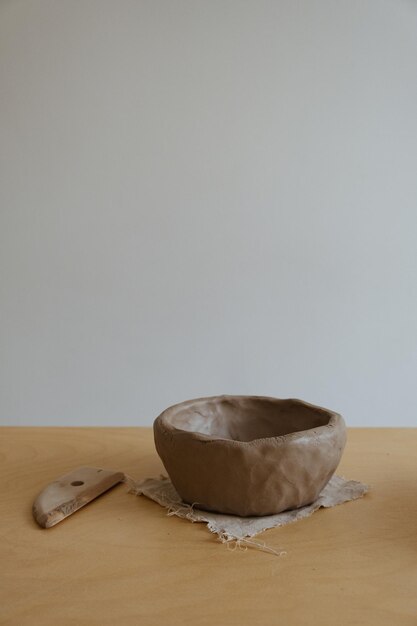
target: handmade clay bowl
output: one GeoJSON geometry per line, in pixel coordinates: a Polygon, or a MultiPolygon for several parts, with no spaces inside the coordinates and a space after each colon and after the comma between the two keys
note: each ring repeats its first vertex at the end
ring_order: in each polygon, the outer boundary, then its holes
{"type": "Polygon", "coordinates": [[[241,516],[264,516],[307,505],[316,499],[335,471],[341,457],[346,439],[344,419],[335,412],[298,400],[251,396],[217,396],[186,401],[166,409],[154,422],[155,445],[174,486],[185,502],[208,510],[241,516]]]}

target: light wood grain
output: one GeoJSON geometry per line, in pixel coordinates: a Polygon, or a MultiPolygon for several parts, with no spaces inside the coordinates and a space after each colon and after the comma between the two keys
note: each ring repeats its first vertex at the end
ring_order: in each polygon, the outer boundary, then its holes
{"type": "Polygon", "coordinates": [[[159,475],[163,468],[155,452],[150,429],[1,428],[0,433],[1,492],[0,507],[0,623],[20,626],[57,624],[122,625],[129,624],[276,625],[417,625],[417,430],[387,429],[350,429],[347,447],[338,473],[371,484],[371,492],[362,499],[313,514],[311,518],[283,528],[267,531],[261,536],[268,544],[287,550],[287,555],[280,558],[253,550],[231,552],[201,525],[167,516],[162,508],[150,501],[127,494],[125,485],[120,485],[49,530],[40,529],[31,517],[33,497],[51,480],[79,466],[86,465],[122,470],[137,478],[159,475]]]}

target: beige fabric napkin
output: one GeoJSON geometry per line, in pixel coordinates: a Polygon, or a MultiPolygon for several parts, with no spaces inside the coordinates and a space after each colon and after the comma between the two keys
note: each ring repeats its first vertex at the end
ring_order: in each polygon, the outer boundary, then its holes
{"type": "Polygon", "coordinates": [[[210,512],[190,506],[182,501],[168,477],[150,478],[140,482],[129,480],[130,491],[138,495],[143,495],[153,500],[162,506],[168,509],[168,515],[174,515],[195,522],[206,522],[209,530],[217,535],[222,542],[234,542],[234,547],[253,545],[266,551],[276,554],[282,554],[282,552],[250,539],[267,529],[282,526],[309,516],[321,507],[327,508],[362,497],[368,490],[367,486],[360,482],[343,478],[335,475],[331,479],[315,502],[309,505],[296,509],[273,515],[258,517],[241,517],[210,512]]]}

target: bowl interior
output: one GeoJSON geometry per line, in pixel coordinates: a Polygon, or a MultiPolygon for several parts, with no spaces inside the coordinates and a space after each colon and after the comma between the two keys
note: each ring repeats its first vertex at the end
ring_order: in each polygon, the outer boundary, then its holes
{"type": "Polygon", "coordinates": [[[228,439],[246,442],[262,438],[282,436],[294,432],[320,427],[328,424],[332,416],[332,412],[295,400],[282,400],[270,398],[243,396],[222,396],[220,397],[206,398],[185,403],[173,407],[165,413],[164,419],[175,428],[186,431],[201,433],[215,439],[228,439]]]}

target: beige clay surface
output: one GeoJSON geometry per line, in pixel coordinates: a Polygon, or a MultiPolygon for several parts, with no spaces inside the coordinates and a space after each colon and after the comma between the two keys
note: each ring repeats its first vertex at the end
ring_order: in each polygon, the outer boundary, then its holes
{"type": "Polygon", "coordinates": [[[337,468],[346,442],[344,419],[335,412],[300,401],[251,396],[218,396],[188,401],[168,408],[154,422],[155,445],[175,488],[185,502],[207,510],[242,516],[264,516],[307,505],[316,499],[337,468]]]}

